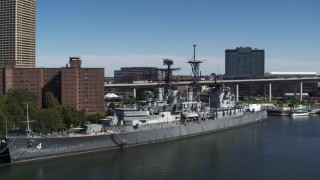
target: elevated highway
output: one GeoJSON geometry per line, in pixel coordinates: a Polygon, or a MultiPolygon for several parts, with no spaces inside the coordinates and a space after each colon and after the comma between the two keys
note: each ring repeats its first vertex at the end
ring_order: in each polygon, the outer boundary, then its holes
{"type": "MultiPolygon", "coordinates": [[[[283,78],[263,79],[251,79],[231,80],[217,80],[217,82],[221,82],[225,84],[230,84],[259,83],[263,83],[282,82],[309,82],[311,81],[316,82],[320,82],[320,77],[314,77],[310,78],[283,78]]],[[[165,84],[163,83],[154,82],[150,83],[134,83],[114,84],[105,84],[105,87],[109,88],[114,87],[131,87],[135,88],[142,87],[153,87],[165,84]]],[[[173,87],[174,86],[189,85],[193,82],[191,81],[181,81],[179,82],[172,82],[173,87]]],[[[211,85],[215,83],[214,81],[200,81],[199,83],[203,85],[211,85]]]]}
{"type": "MultiPolygon", "coordinates": [[[[268,83],[269,85],[269,101],[271,101],[272,93],[271,91],[272,83],[291,82],[295,82],[300,83],[300,100],[302,100],[302,96],[303,82],[320,82],[320,77],[306,77],[304,78],[282,78],[262,79],[250,79],[230,80],[217,80],[217,82],[221,82],[225,84],[232,84],[236,85],[236,99],[238,102],[239,94],[239,84],[262,83],[268,83]]],[[[134,96],[135,94],[135,88],[150,87],[155,87],[163,85],[165,83],[152,82],[150,83],[133,83],[127,84],[129,83],[121,84],[105,84],[105,88],[133,88],[134,92],[134,96]]],[[[183,81],[179,82],[172,82],[171,84],[174,86],[181,86],[188,85],[192,84],[192,81],[183,81]]],[[[212,85],[216,82],[214,81],[199,81],[199,84],[204,85],[212,85]]]]}

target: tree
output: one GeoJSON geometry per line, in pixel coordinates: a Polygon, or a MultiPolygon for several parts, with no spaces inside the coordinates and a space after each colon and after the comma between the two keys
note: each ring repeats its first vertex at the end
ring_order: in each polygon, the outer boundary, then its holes
{"type": "Polygon", "coordinates": [[[11,129],[15,127],[24,128],[26,127],[26,123],[24,122],[26,119],[26,105],[22,103],[29,102],[35,102],[29,105],[29,112],[33,112],[31,114],[39,109],[39,107],[37,107],[37,95],[27,90],[23,89],[16,89],[14,90],[12,89],[8,91],[8,93],[4,96],[5,95],[0,95],[0,112],[6,117],[5,121],[7,122],[4,125],[3,121],[5,120],[0,118],[1,123],[0,126],[0,136],[4,137],[5,132],[4,128],[7,123],[8,130],[9,129],[11,129]]]}
{"type": "Polygon", "coordinates": [[[61,116],[63,120],[63,122],[67,128],[68,128],[80,125],[84,123],[85,121],[85,113],[83,111],[79,111],[76,109],[72,107],[68,106],[62,108],[62,112],[61,116]]]}
{"type": "Polygon", "coordinates": [[[5,105],[6,101],[6,96],[5,96],[1,94],[0,95],[0,112],[3,112],[6,108],[5,109],[6,105],[6,103],[5,105]]]}
{"type": "Polygon", "coordinates": [[[299,100],[298,99],[294,97],[294,98],[291,100],[292,104],[296,105],[299,104],[299,100]]]}
{"type": "Polygon", "coordinates": [[[114,102],[111,102],[108,107],[108,108],[115,109],[116,106],[114,102]]]}
{"type": "Polygon", "coordinates": [[[86,116],[87,122],[96,123],[94,124],[99,124],[101,123],[101,119],[103,119],[106,115],[106,113],[104,112],[99,112],[97,113],[92,115],[88,115],[86,116]]]}
{"type": "Polygon", "coordinates": [[[315,100],[310,98],[309,100],[308,98],[308,103],[307,101],[308,105],[310,105],[312,107],[314,107],[316,103],[316,101],[315,100]]]}
{"type": "Polygon", "coordinates": [[[115,109],[109,108],[108,107],[106,114],[106,116],[113,116],[115,112],[115,109]]]}
{"type": "Polygon", "coordinates": [[[7,110],[5,102],[6,102],[6,97],[4,95],[0,94],[0,139],[3,139],[5,136],[5,127],[7,123],[7,110]]]}
{"type": "Polygon", "coordinates": [[[132,97],[128,98],[125,98],[124,102],[122,103],[127,104],[135,104],[136,102],[136,98],[132,97]]]}
{"type": "Polygon", "coordinates": [[[59,102],[56,97],[54,97],[53,93],[49,91],[44,94],[43,103],[43,108],[56,108],[60,109],[61,107],[59,102]]]}
{"type": "MultiPolygon", "coordinates": [[[[48,133],[57,131],[62,128],[69,128],[73,126],[78,126],[85,123],[87,121],[94,123],[100,123],[100,119],[106,116],[105,112],[101,112],[94,115],[86,116],[84,111],[79,111],[72,107],[64,107],[60,105],[58,101],[51,92],[46,92],[43,99],[43,110],[37,104],[37,96],[33,93],[27,90],[19,89],[15,90],[10,90],[5,96],[0,94],[0,113],[4,115],[2,118],[0,115],[0,137],[4,137],[5,133],[5,127],[6,121],[8,125],[8,129],[12,129],[13,127],[26,128],[26,124],[25,122],[27,118],[26,115],[27,108],[26,107],[26,103],[28,103],[28,109],[30,120],[36,120],[30,124],[30,128],[35,132],[42,133],[48,133]]],[[[111,110],[115,105],[113,104],[111,110]]]]}
{"type": "Polygon", "coordinates": [[[5,114],[4,113],[0,111],[0,140],[4,138],[5,136],[7,125],[7,118],[5,114]]]}
{"type": "Polygon", "coordinates": [[[8,111],[8,116],[7,116],[9,123],[10,127],[16,126],[14,127],[26,127],[24,123],[21,122],[26,120],[26,114],[24,113],[24,109],[22,105],[16,98],[12,97],[8,97],[7,103],[6,103],[8,111]]]}
{"type": "Polygon", "coordinates": [[[33,131],[42,133],[46,133],[55,132],[59,130],[60,129],[64,128],[63,123],[63,121],[61,117],[61,114],[58,109],[52,108],[48,108],[50,109],[42,109],[41,112],[40,110],[36,116],[37,118],[34,123],[33,127],[33,131]]]}
{"type": "Polygon", "coordinates": [[[30,102],[36,103],[38,102],[38,98],[36,94],[26,89],[11,89],[7,94],[7,96],[8,100],[12,98],[14,98],[19,102],[17,103],[23,104],[21,103],[30,102]]]}

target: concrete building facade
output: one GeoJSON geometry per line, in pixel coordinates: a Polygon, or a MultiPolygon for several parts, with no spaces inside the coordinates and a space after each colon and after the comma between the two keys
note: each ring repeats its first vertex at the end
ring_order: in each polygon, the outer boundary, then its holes
{"type": "Polygon", "coordinates": [[[4,64],[8,61],[14,60],[16,67],[23,68],[31,68],[35,67],[36,60],[35,53],[35,45],[36,23],[36,0],[1,0],[0,3],[0,66],[4,67],[4,64]]]}
{"type": "Polygon", "coordinates": [[[264,50],[258,49],[253,49],[250,47],[239,47],[235,49],[229,49],[225,50],[225,77],[229,79],[245,78],[258,77],[262,77],[264,76],[265,68],[265,55],[264,50]]]}

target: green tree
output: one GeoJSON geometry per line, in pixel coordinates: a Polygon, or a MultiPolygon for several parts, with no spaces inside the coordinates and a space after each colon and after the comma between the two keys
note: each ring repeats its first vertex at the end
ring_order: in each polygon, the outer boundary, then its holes
{"type": "Polygon", "coordinates": [[[108,108],[115,109],[116,106],[114,102],[111,102],[108,107],[108,108]]]}
{"type": "Polygon", "coordinates": [[[34,123],[33,127],[33,131],[37,132],[46,133],[55,132],[59,130],[60,129],[64,128],[63,124],[63,120],[62,120],[60,111],[58,109],[54,108],[51,108],[47,109],[43,109],[37,113],[37,118],[34,123]]]}
{"type": "Polygon", "coordinates": [[[5,104],[6,100],[6,97],[4,95],[0,94],[0,139],[3,139],[5,136],[5,129],[7,118],[7,109],[5,104]]]}
{"type": "Polygon", "coordinates": [[[53,93],[49,91],[45,93],[43,99],[43,108],[55,108],[60,109],[61,107],[59,102],[56,97],[54,97],[53,93]]]}
{"type": "Polygon", "coordinates": [[[109,105],[105,114],[105,116],[113,116],[114,115],[116,106],[114,102],[111,102],[109,105]]]}
{"type": "Polygon", "coordinates": [[[283,101],[281,100],[277,100],[277,104],[281,106],[283,105],[283,101]]]}
{"type": "MultiPolygon", "coordinates": [[[[5,95],[0,95],[0,112],[3,116],[0,115],[0,138],[5,136],[5,125],[6,119],[8,124],[8,129],[12,129],[13,127],[26,128],[27,108],[26,104],[28,101],[28,108],[30,120],[35,120],[30,125],[31,129],[35,132],[44,133],[48,133],[57,131],[62,128],[69,128],[73,126],[78,126],[85,123],[85,122],[100,123],[100,119],[104,118],[106,116],[106,112],[102,112],[92,115],[86,115],[84,111],[79,111],[72,107],[64,107],[60,105],[58,101],[51,92],[46,92],[43,98],[43,110],[37,104],[38,100],[36,95],[30,91],[21,89],[11,90],[5,95]]],[[[114,111],[115,106],[113,103],[109,114],[114,111]]]]}
{"type": "Polygon", "coordinates": [[[115,109],[109,108],[108,107],[106,114],[106,116],[113,116],[115,112],[115,109]]]}
{"type": "Polygon", "coordinates": [[[307,104],[312,107],[314,107],[316,103],[316,101],[315,100],[310,98],[309,100],[308,98],[307,104]]]}
{"type": "Polygon", "coordinates": [[[5,109],[6,105],[6,103],[5,105],[6,101],[6,96],[5,96],[2,94],[0,94],[0,112],[3,112],[6,108],[5,109]]]}
{"type": "Polygon", "coordinates": [[[4,139],[6,132],[6,128],[7,124],[8,120],[7,122],[7,117],[3,111],[0,111],[0,140],[3,139],[4,139]]]}
{"type": "Polygon", "coordinates": [[[17,99],[18,103],[23,104],[21,103],[31,102],[36,103],[38,102],[38,98],[36,94],[28,90],[24,89],[16,89],[14,90],[9,90],[9,92],[7,94],[8,100],[10,100],[10,98],[14,98],[17,99]]]}
{"type": "Polygon", "coordinates": [[[124,102],[122,103],[127,104],[135,104],[136,102],[136,98],[132,97],[128,98],[125,98],[124,102]]]}
{"type": "Polygon", "coordinates": [[[85,113],[83,111],[79,111],[76,109],[72,107],[68,106],[62,108],[62,112],[61,117],[62,115],[63,122],[67,128],[78,126],[84,123],[85,121],[85,113]]]}
{"type": "Polygon", "coordinates": [[[26,127],[24,123],[22,122],[26,120],[26,114],[24,113],[24,109],[22,105],[16,98],[12,97],[8,98],[8,99],[6,104],[8,109],[8,116],[7,116],[9,123],[10,127],[14,128],[13,127],[13,125],[16,127],[26,127]]]}
{"type": "Polygon", "coordinates": [[[98,113],[90,115],[88,115],[86,116],[87,122],[89,122],[97,124],[101,124],[101,119],[103,119],[106,115],[106,113],[104,112],[98,112],[98,113]]]}
{"type": "MultiPolygon", "coordinates": [[[[7,94],[5,95],[0,95],[0,111],[4,116],[6,120],[8,129],[11,129],[15,127],[24,128],[26,127],[26,123],[24,122],[26,119],[26,105],[22,103],[29,102],[35,102],[30,104],[29,109],[32,112],[37,110],[38,108],[36,103],[37,101],[37,95],[27,90],[23,89],[16,89],[14,90],[9,90],[7,94]]],[[[0,137],[4,137],[5,132],[4,127],[5,129],[4,118],[0,118],[0,137]]]]}
{"type": "Polygon", "coordinates": [[[296,98],[292,98],[294,99],[291,99],[292,104],[296,105],[299,104],[299,100],[296,98]]]}

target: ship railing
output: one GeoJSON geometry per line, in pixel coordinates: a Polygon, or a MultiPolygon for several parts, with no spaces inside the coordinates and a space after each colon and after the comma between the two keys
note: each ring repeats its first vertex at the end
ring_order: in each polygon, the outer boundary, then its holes
{"type": "Polygon", "coordinates": [[[245,113],[242,108],[230,108],[228,109],[211,109],[211,112],[213,116],[213,119],[217,119],[228,118],[231,116],[235,117],[237,116],[241,116],[245,113]]]}
{"type": "Polygon", "coordinates": [[[145,131],[154,129],[167,128],[180,125],[180,121],[175,121],[173,122],[166,122],[154,124],[150,124],[138,126],[137,130],[136,128],[135,130],[133,126],[124,126],[118,127],[120,126],[111,127],[106,128],[111,131],[119,133],[124,132],[142,131],[145,131]]]}

